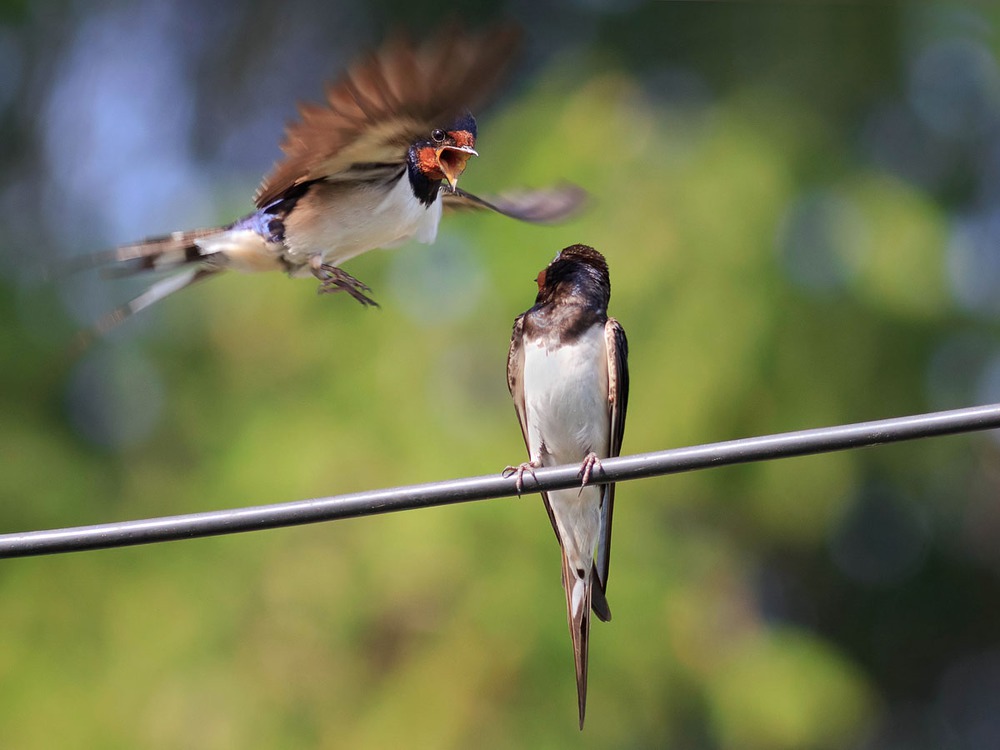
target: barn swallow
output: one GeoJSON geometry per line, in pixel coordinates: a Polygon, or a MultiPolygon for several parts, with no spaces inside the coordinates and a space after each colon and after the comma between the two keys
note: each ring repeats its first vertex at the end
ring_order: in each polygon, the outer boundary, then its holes
{"type": "Polygon", "coordinates": [[[606,597],[615,484],[589,485],[592,472],[600,467],[600,459],[620,455],[628,396],[627,341],[623,327],[607,314],[610,292],[609,270],[604,256],[589,246],[575,245],[566,248],[537,276],[538,293],[533,307],[515,319],[508,358],[508,382],[530,461],[505,469],[505,475],[516,474],[520,491],[524,473],[543,467],[580,462],[581,487],[540,493],[561,548],[563,581],[575,662],[580,726],[582,730],[586,705],[590,609],[604,622],[612,618],[606,597]]]}
{"type": "Polygon", "coordinates": [[[285,155],[263,180],[254,197],[256,211],[224,227],[178,232],[121,247],[86,258],[75,267],[116,264],[108,270],[115,276],[154,271],[176,271],[150,286],[144,293],[103,317],[96,327],[98,334],[174,292],[230,269],[246,272],[281,270],[294,277],[313,275],[321,281],[319,292],[345,292],[364,305],[375,305],[370,288],[339,267],[343,262],[374,248],[395,246],[411,239],[424,243],[434,242],[443,208],[487,209],[530,223],[556,222],[572,214],[581,204],[585,193],[571,184],[484,199],[458,189],[458,180],[476,151],[477,124],[468,108],[481,102],[494,89],[515,52],[520,33],[507,26],[477,36],[449,27],[436,38],[419,45],[399,34],[358,62],[326,89],[326,104],[300,104],[300,119],[288,125],[281,148],[285,155]]]}

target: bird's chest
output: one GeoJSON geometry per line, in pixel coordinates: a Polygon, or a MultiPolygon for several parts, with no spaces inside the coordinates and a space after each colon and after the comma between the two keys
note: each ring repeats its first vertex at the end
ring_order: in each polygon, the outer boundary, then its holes
{"type": "Polygon", "coordinates": [[[574,341],[560,346],[546,347],[543,341],[525,340],[524,385],[525,405],[530,434],[543,446],[543,463],[552,464],[579,461],[592,450],[601,455],[607,450],[609,425],[607,350],[603,326],[594,326],[574,341]],[[544,458],[551,455],[551,461],[544,458]]]}
{"type": "Polygon", "coordinates": [[[440,199],[428,206],[417,200],[405,175],[391,184],[372,184],[328,183],[319,185],[302,198],[286,221],[286,258],[294,264],[305,263],[313,255],[322,255],[326,262],[338,264],[371,249],[395,246],[411,239],[428,244],[435,239],[442,208],[440,199]]]}

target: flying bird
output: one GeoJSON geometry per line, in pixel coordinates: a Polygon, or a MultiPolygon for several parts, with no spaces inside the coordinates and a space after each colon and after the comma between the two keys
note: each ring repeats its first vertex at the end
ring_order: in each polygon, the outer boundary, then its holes
{"type": "Polygon", "coordinates": [[[607,314],[610,292],[609,270],[604,256],[589,246],[575,245],[565,248],[537,277],[538,293],[533,307],[515,319],[508,357],[508,382],[530,461],[505,468],[505,475],[516,474],[520,492],[524,473],[543,467],[580,462],[581,487],[541,493],[562,552],[562,575],[575,662],[580,726],[582,730],[586,705],[590,609],[604,622],[612,618],[606,597],[615,484],[592,485],[588,482],[601,459],[620,455],[628,396],[627,341],[623,327],[607,314]]]}
{"type": "Polygon", "coordinates": [[[350,67],[340,79],[327,86],[325,104],[300,104],[300,119],[289,124],[281,148],[285,155],[264,178],[254,197],[255,211],[226,226],[173,233],[93,255],[76,264],[76,268],[113,264],[107,271],[114,276],[160,271],[174,271],[151,285],[141,295],[103,317],[94,329],[101,334],[131,315],[188,286],[226,271],[282,271],[293,277],[314,275],[320,282],[319,292],[345,292],[364,305],[375,305],[368,286],[340,268],[343,263],[371,249],[396,246],[410,240],[434,242],[443,208],[488,209],[526,222],[543,223],[559,221],[577,211],[585,195],[581,189],[565,184],[534,191],[525,190],[483,199],[459,189],[457,183],[471,157],[476,156],[477,123],[469,108],[480,104],[496,86],[515,53],[520,33],[511,26],[476,35],[449,26],[438,37],[418,45],[400,33],[350,67]]]}

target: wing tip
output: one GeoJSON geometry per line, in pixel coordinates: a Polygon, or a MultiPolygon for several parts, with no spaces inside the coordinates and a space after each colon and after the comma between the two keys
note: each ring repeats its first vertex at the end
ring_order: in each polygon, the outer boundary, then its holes
{"type": "Polygon", "coordinates": [[[597,571],[597,566],[595,565],[592,572],[592,579],[591,608],[595,615],[603,622],[610,622],[612,618],[612,614],[606,596],[605,590],[597,571]]]}

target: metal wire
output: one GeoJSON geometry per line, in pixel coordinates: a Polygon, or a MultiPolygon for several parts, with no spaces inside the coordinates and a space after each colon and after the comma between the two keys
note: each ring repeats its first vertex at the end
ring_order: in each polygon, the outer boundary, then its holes
{"type": "MultiPolygon", "coordinates": [[[[517,495],[515,479],[491,475],[276,504],[88,526],[4,534],[0,536],[0,559],[117,547],[283,527],[411,509],[517,495]]],[[[607,459],[593,472],[592,481],[622,481],[742,463],[813,454],[1000,427],[1000,403],[963,409],[756,437],[607,459]]],[[[538,469],[535,476],[524,474],[523,494],[575,486],[580,482],[578,465],[538,469]]]]}

